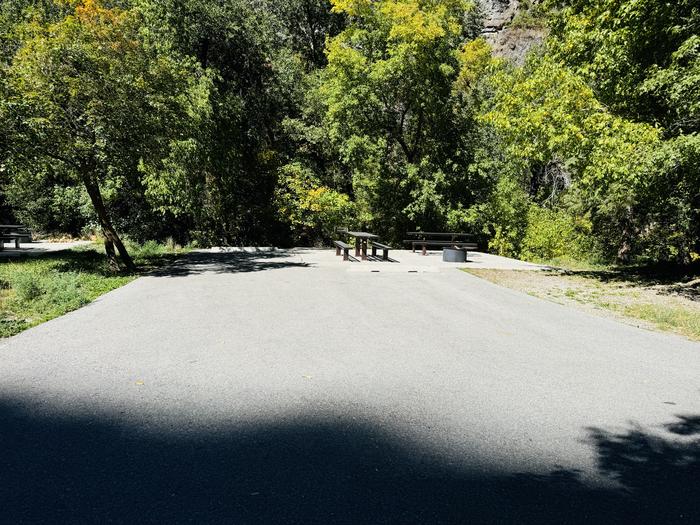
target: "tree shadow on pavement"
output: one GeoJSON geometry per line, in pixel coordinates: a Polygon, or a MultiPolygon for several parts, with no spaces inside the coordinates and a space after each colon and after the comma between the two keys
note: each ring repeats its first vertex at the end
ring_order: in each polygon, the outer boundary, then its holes
{"type": "MultiPolygon", "coordinates": [[[[3,521],[10,523],[154,523],[317,524],[560,523],[642,523],[697,522],[700,491],[696,476],[700,455],[697,441],[683,445],[654,441],[639,428],[614,436],[598,429],[591,434],[600,456],[602,472],[616,476],[625,490],[595,489],[582,482],[579,472],[561,469],[548,475],[517,473],[507,475],[484,468],[441,458],[428,446],[410,445],[385,432],[344,419],[322,420],[310,417],[290,423],[231,426],[227,429],[182,433],[174,430],[146,433],[136,425],[126,425],[102,416],[41,416],[15,400],[0,401],[0,494],[3,521]]],[[[691,418],[677,434],[689,438],[698,431],[691,418]]]]}
{"type": "Polygon", "coordinates": [[[261,251],[259,252],[224,252],[220,253],[194,252],[182,255],[174,259],[171,263],[151,271],[148,275],[160,277],[179,277],[207,273],[223,274],[228,273],[245,273],[287,268],[307,268],[311,266],[307,263],[296,261],[289,258],[285,252],[273,251],[261,251]]]}
{"type": "Polygon", "coordinates": [[[700,416],[679,415],[675,421],[666,425],[659,431],[650,431],[635,424],[620,434],[597,428],[590,428],[590,437],[597,450],[600,471],[620,483],[633,498],[641,513],[650,522],[660,523],[677,522],[700,523],[700,416]]]}

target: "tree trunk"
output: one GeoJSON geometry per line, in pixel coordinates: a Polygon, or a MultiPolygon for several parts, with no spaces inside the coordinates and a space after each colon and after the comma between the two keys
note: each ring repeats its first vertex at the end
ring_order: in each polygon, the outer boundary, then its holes
{"type": "Polygon", "coordinates": [[[129,272],[134,272],[136,269],[135,265],[118,235],[111,221],[100,191],[98,184],[89,173],[83,176],[83,181],[99,220],[105,239],[105,250],[108,258],[112,266],[118,265],[114,248],[116,246],[122,261],[129,272]]]}
{"type": "Polygon", "coordinates": [[[631,259],[631,255],[632,247],[628,237],[624,236],[620,246],[618,250],[617,257],[618,263],[626,264],[630,263],[631,259]]]}
{"type": "Polygon", "coordinates": [[[633,249],[634,229],[632,219],[632,210],[630,206],[628,206],[625,211],[625,215],[623,227],[622,237],[618,251],[617,258],[620,263],[627,264],[631,263],[631,257],[633,249]]]}
{"type": "Polygon", "coordinates": [[[120,269],[119,263],[115,252],[114,245],[112,241],[105,237],[104,244],[105,250],[109,263],[109,264],[113,271],[119,271],[120,269]]]}
{"type": "Polygon", "coordinates": [[[206,69],[208,65],[208,59],[210,44],[210,40],[208,37],[204,37],[200,40],[198,54],[198,59],[200,64],[203,69],[206,69]]]}

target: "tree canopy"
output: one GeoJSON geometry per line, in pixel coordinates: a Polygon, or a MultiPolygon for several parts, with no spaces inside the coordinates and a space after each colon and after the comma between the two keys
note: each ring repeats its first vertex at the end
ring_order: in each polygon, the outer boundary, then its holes
{"type": "Polygon", "coordinates": [[[45,233],[99,232],[114,264],[132,265],[121,238],[219,244],[316,244],[328,242],[338,225],[372,229],[391,242],[400,242],[406,230],[459,228],[469,230],[494,252],[537,259],[561,257],[689,262],[700,253],[700,11],[691,0],[661,3],[650,0],[547,0],[539,4],[537,21],[550,35],[521,65],[495,56],[481,34],[483,22],[478,4],[468,0],[229,0],[214,2],[199,0],[9,0],[0,4],[0,182],[3,211],[45,233]]]}

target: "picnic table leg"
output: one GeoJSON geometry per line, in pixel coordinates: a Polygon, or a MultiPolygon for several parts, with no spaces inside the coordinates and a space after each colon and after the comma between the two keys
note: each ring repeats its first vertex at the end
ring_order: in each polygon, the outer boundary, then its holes
{"type": "Polygon", "coordinates": [[[360,256],[361,250],[361,240],[358,236],[355,241],[355,256],[358,257],[360,256]]]}
{"type": "Polygon", "coordinates": [[[427,255],[427,244],[423,244],[422,247],[422,255],[425,256],[427,255]]]}
{"type": "Polygon", "coordinates": [[[368,243],[367,239],[363,239],[362,242],[362,260],[367,260],[367,253],[368,243]]]}

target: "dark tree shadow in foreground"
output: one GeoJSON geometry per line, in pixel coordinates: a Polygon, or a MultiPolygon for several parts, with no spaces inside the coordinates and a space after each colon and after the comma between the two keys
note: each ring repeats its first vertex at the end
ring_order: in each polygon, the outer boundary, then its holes
{"type": "Polygon", "coordinates": [[[599,428],[590,429],[591,439],[597,450],[600,471],[618,481],[634,499],[639,510],[650,522],[661,523],[680,521],[691,523],[700,523],[700,416],[678,416],[676,421],[665,426],[665,432],[651,432],[635,425],[623,433],[612,433],[599,428]]]}
{"type": "Polygon", "coordinates": [[[519,473],[505,475],[465,466],[455,466],[434,456],[428,445],[422,450],[405,445],[394,436],[345,420],[319,421],[312,418],[287,424],[241,427],[192,435],[168,431],[155,435],[102,418],[37,417],[15,401],[0,402],[0,494],[2,523],[224,523],[247,524],[287,523],[410,524],[456,523],[698,523],[699,484],[698,418],[684,418],[668,429],[686,440],[684,444],[672,443],[634,428],[618,436],[599,430],[592,431],[603,471],[617,478],[626,490],[592,489],[581,481],[579,472],[562,470],[546,475],[519,473]]]}

